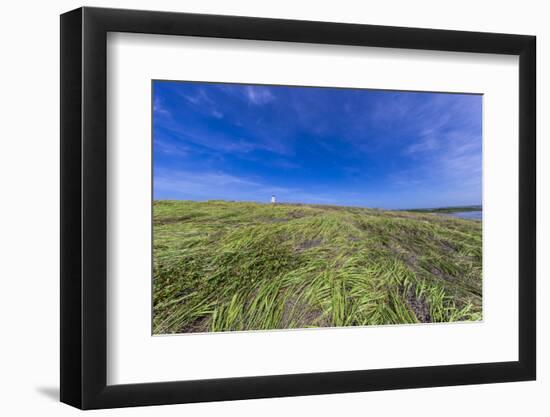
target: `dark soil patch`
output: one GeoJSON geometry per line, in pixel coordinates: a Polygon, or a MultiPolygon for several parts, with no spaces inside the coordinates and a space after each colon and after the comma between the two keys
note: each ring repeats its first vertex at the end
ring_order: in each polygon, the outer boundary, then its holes
{"type": "Polygon", "coordinates": [[[291,219],[287,218],[268,218],[270,219],[266,219],[265,222],[270,224],[279,223],[287,222],[291,219]]]}
{"type": "Polygon", "coordinates": [[[293,210],[288,213],[288,215],[291,219],[295,219],[304,217],[306,216],[304,212],[297,210],[293,210]]]}
{"type": "Polygon", "coordinates": [[[429,306],[426,299],[423,297],[416,297],[412,289],[408,291],[406,299],[408,305],[414,313],[419,321],[422,323],[430,323],[431,319],[429,306]]]}
{"type": "Polygon", "coordinates": [[[305,217],[304,213],[298,210],[294,210],[287,213],[286,214],[287,217],[283,217],[267,218],[264,221],[267,223],[278,223],[287,222],[296,219],[300,218],[305,217]]]}
{"type": "Polygon", "coordinates": [[[452,277],[444,273],[437,268],[435,267],[431,267],[430,270],[431,273],[437,277],[447,281],[451,281],[452,279],[452,277]]]}
{"type": "Polygon", "coordinates": [[[443,250],[444,251],[450,253],[454,253],[458,251],[458,248],[453,244],[447,241],[442,240],[441,242],[440,240],[440,245],[443,250]]]}
{"type": "Polygon", "coordinates": [[[209,331],[209,317],[201,317],[186,326],[183,327],[180,332],[183,333],[200,333],[209,331]]]}
{"type": "Polygon", "coordinates": [[[311,326],[316,327],[321,327],[323,328],[328,327],[332,327],[332,321],[330,315],[324,315],[321,309],[313,310],[309,311],[303,316],[299,322],[299,327],[311,326]]]}
{"type": "Polygon", "coordinates": [[[158,219],[154,220],[154,225],[161,225],[172,224],[176,223],[183,222],[194,219],[199,216],[191,215],[184,215],[186,216],[174,217],[170,217],[158,219]]]}
{"type": "Polygon", "coordinates": [[[402,258],[408,267],[412,269],[413,271],[417,270],[418,260],[418,258],[416,254],[408,252],[405,252],[402,254],[402,258]]]}
{"type": "Polygon", "coordinates": [[[307,240],[297,245],[295,249],[296,252],[301,252],[318,246],[322,243],[322,239],[313,239],[311,240],[307,240]]]}
{"type": "Polygon", "coordinates": [[[391,244],[387,246],[391,252],[406,264],[410,270],[416,273],[419,273],[423,271],[430,273],[436,277],[451,283],[454,279],[453,277],[445,273],[436,267],[432,265],[428,267],[425,264],[423,265],[417,254],[399,248],[391,244]]]}
{"type": "Polygon", "coordinates": [[[384,243],[384,246],[388,248],[395,256],[401,260],[414,272],[418,272],[419,268],[418,261],[418,257],[415,253],[402,249],[398,247],[395,244],[391,243],[389,245],[384,243]]]}
{"type": "Polygon", "coordinates": [[[330,317],[324,316],[321,308],[312,307],[303,301],[299,301],[297,297],[290,297],[285,304],[281,321],[282,328],[287,328],[292,321],[297,320],[292,324],[298,328],[315,327],[331,327],[331,322],[330,317]]]}

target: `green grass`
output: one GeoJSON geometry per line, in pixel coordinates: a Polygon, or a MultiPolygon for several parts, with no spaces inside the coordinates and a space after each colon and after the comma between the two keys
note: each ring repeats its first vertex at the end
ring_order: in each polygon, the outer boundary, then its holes
{"type": "Polygon", "coordinates": [[[206,202],[176,201],[154,201],[154,221],[153,333],[159,334],[169,333],[379,325],[428,322],[474,321],[482,319],[482,231],[480,222],[428,214],[349,207],[284,204],[271,205],[241,202],[210,201],[206,202]]]}

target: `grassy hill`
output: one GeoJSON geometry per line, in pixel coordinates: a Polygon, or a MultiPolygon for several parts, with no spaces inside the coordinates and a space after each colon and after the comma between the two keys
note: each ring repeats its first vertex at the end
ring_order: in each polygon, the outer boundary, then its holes
{"type": "Polygon", "coordinates": [[[428,214],[398,211],[385,211],[352,207],[283,204],[272,205],[240,202],[211,201],[207,202],[175,201],[154,201],[154,224],[153,330],[155,334],[190,332],[394,324],[428,322],[471,321],[481,319],[482,284],[482,231],[480,222],[428,214]]]}

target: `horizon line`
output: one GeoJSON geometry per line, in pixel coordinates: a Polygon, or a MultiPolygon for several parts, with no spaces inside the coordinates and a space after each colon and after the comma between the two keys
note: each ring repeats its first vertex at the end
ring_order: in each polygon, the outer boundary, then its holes
{"type": "Polygon", "coordinates": [[[245,200],[208,199],[204,200],[180,199],[157,199],[153,198],[151,202],[170,201],[190,202],[199,203],[217,202],[238,203],[251,203],[269,205],[300,205],[323,206],[335,206],[342,207],[361,208],[378,210],[395,211],[427,210],[451,209],[454,208],[464,208],[479,207],[482,211],[483,205],[482,203],[476,204],[463,204],[447,206],[427,207],[388,208],[368,206],[352,205],[347,205],[335,203],[313,203],[299,202],[283,201],[272,203],[269,201],[245,200]]]}

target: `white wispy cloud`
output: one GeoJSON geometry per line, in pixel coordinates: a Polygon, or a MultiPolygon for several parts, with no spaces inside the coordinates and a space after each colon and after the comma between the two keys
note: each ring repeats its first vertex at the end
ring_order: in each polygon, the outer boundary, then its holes
{"type": "Polygon", "coordinates": [[[164,198],[178,198],[195,200],[210,199],[243,200],[262,201],[265,197],[265,202],[272,193],[287,193],[293,191],[287,188],[267,185],[254,179],[230,174],[222,171],[202,171],[168,170],[164,169],[155,172],[154,183],[155,195],[160,195],[164,198]]]}
{"type": "Polygon", "coordinates": [[[255,105],[263,105],[272,101],[276,98],[272,93],[269,88],[260,86],[246,86],[245,91],[246,96],[249,102],[255,105]]]}
{"type": "Polygon", "coordinates": [[[232,136],[223,132],[214,130],[207,128],[200,128],[188,126],[183,126],[177,122],[171,123],[168,122],[164,124],[164,128],[177,138],[183,142],[189,142],[198,146],[206,148],[217,153],[228,153],[247,154],[256,150],[263,150],[283,155],[289,152],[285,144],[269,136],[265,139],[256,137],[255,140],[250,139],[245,136],[232,136]]]}
{"type": "Polygon", "coordinates": [[[427,146],[423,149],[417,149],[417,153],[413,155],[416,161],[413,168],[399,170],[391,174],[387,181],[398,192],[404,192],[408,190],[432,190],[434,200],[451,201],[454,197],[471,200],[472,203],[477,203],[481,197],[482,166],[481,137],[455,137],[451,134],[445,137],[446,143],[444,147],[440,146],[433,148],[427,146]]]}
{"type": "Polygon", "coordinates": [[[223,112],[218,109],[214,100],[207,94],[205,90],[201,88],[193,94],[180,94],[186,101],[195,106],[201,110],[206,110],[207,114],[217,119],[222,119],[224,116],[223,112]]]}
{"type": "Polygon", "coordinates": [[[436,125],[432,125],[422,129],[416,134],[417,138],[412,144],[405,145],[402,152],[405,154],[412,155],[421,153],[432,152],[440,149],[444,144],[447,134],[443,132],[444,123],[438,120],[436,125]]]}
{"type": "Polygon", "coordinates": [[[157,115],[161,115],[169,117],[171,116],[171,114],[164,106],[161,100],[157,96],[154,100],[153,105],[153,112],[157,115]]]}
{"type": "Polygon", "coordinates": [[[189,102],[194,105],[204,104],[205,103],[212,104],[213,102],[205,91],[204,89],[200,88],[196,93],[192,94],[184,93],[182,94],[183,98],[189,102]]]}
{"type": "Polygon", "coordinates": [[[177,143],[172,143],[167,141],[155,140],[153,142],[155,152],[159,152],[165,154],[173,156],[179,156],[186,157],[189,153],[189,148],[183,144],[177,143]]]}
{"type": "Polygon", "coordinates": [[[220,119],[224,117],[224,114],[220,111],[216,109],[214,109],[211,111],[211,115],[217,119],[220,119]]]}
{"type": "Polygon", "coordinates": [[[295,162],[285,159],[280,159],[274,158],[276,159],[268,159],[265,163],[266,165],[278,168],[285,169],[298,169],[302,167],[299,163],[295,162]]]}
{"type": "Polygon", "coordinates": [[[252,178],[231,174],[221,171],[191,171],[162,169],[155,171],[154,180],[155,199],[172,199],[195,200],[199,201],[215,199],[243,201],[269,202],[271,195],[275,194],[280,202],[291,202],[317,204],[339,204],[342,200],[342,194],[329,194],[326,190],[318,192],[314,190],[306,190],[299,188],[282,186],[265,182],[258,178],[252,178]]]}
{"type": "MultiPolygon", "coordinates": [[[[401,153],[407,166],[391,173],[388,178],[388,184],[398,193],[406,193],[413,190],[421,194],[424,190],[431,190],[432,196],[423,197],[428,200],[441,201],[443,205],[449,205],[455,200],[462,203],[466,200],[477,204],[481,199],[482,147],[480,107],[472,106],[472,101],[453,100],[443,96],[437,96],[418,107],[403,111],[406,107],[406,102],[399,103],[400,109],[396,109],[395,114],[401,115],[407,123],[415,127],[405,135],[405,144],[409,136],[409,143],[402,147],[401,153]],[[416,123],[410,123],[411,118],[416,123]]],[[[398,122],[397,117],[393,123],[398,122]]]]}

